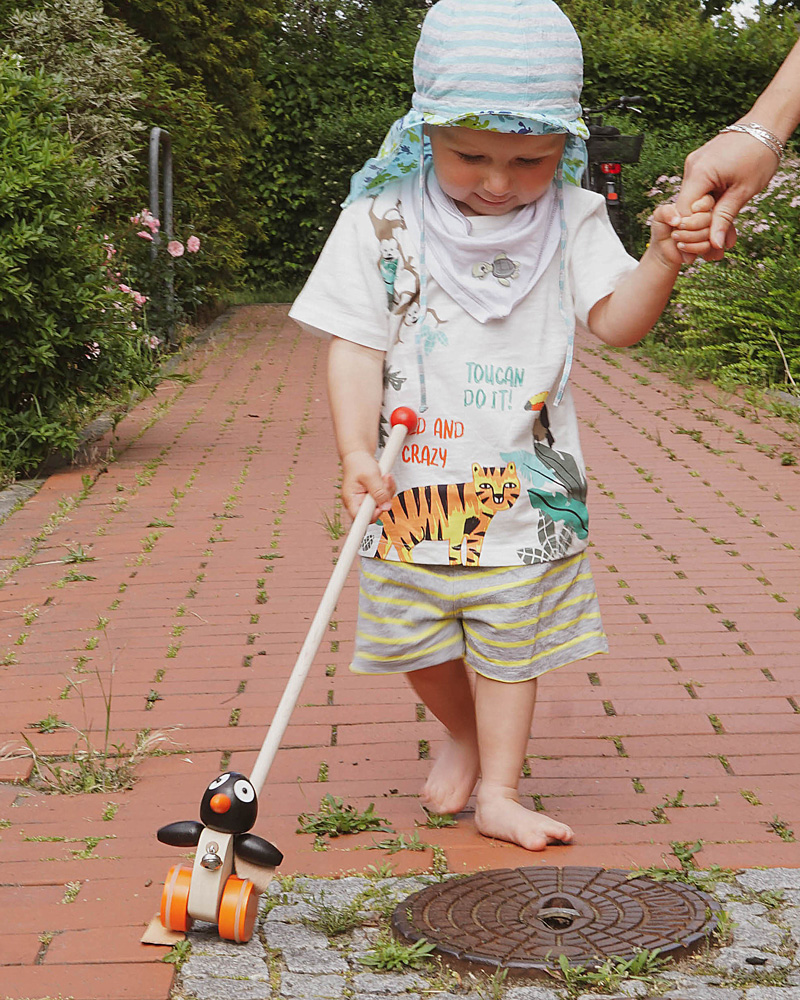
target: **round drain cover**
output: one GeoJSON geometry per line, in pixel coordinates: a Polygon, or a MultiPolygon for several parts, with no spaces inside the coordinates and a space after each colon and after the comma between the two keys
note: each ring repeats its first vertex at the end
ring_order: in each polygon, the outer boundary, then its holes
{"type": "Polygon", "coordinates": [[[627,961],[639,951],[659,949],[661,954],[682,955],[715,929],[719,904],[709,895],[681,882],[658,882],[643,876],[631,878],[628,871],[583,867],[527,867],[484,872],[426,887],[397,905],[392,920],[394,929],[412,942],[424,938],[441,954],[457,960],[520,971],[555,969],[562,954],[573,964],[595,966],[611,955],[627,961]]]}

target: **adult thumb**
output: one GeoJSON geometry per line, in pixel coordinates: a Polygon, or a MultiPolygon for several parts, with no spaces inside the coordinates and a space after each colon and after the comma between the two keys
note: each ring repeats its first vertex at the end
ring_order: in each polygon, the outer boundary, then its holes
{"type": "Polygon", "coordinates": [[[730,248],[735,242],[736,235],[733,223],[742,208],[748,199],[747,193],[731,188],[720,197],[713,209],[711,226],[710,239],[712,245],[719,249],[724,250],[730,248]]]}

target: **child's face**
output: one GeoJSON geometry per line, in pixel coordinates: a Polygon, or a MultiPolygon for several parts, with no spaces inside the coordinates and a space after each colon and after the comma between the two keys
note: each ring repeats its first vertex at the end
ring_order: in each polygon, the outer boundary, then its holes
{"type": "Polygon", "coordinates": [[[494,132],[452,126],[426,128],[431,142],[435,174],[442,190],[454,200],[464,215],[502,215],[518,207],[532,203],[542,196],[551,184],[565,145],[566,136],[562,134],[538,135],[494,132]]]}

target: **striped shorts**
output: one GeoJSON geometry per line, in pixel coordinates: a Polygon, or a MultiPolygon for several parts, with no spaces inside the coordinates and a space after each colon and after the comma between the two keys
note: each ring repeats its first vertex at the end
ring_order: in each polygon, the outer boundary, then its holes
{"type": "Polygon", "coordinates": [[[356,646],[351,671],[370,674],[409,672],[462,657],[473,670],[488,678],[508,682],[525,681],[570,662],[608,650],[592,574],[585,551],[555,562],[529,566],[472,568],[460,566],[426,566],[362,558],[356,646]]]}

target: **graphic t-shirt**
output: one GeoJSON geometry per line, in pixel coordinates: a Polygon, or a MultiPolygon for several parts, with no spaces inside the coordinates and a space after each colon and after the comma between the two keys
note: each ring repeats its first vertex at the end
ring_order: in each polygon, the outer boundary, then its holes
{"type": "MultiPolygon", "coordinates": [[[[367,531],[362,554],[422,564],[504,566],[550,562],[585,549],[588,535],[587,486],[573,399],[568,385],[559,405],[553,402],[567,354],[567,328],[561,307],[585,325],[591,307],[612,291],[622,276],[636,266],[611,227],[602,197],[569,184],[564,189],[564,214],[567,230],[563,293],[559,296],[560,252],[556,253],[541,278],[507,318],[479,323],[427,275],[427,311],[420,329],[420,238],[415,212],[406,210],[417,193],[415,180],[389,186],[377,196],[358,200],[343,211],[289,316],[314,333],[333,335],[385,353],[384,398],[380,424],[380,445],[387,439],[390,415],[397,406],[409,406],[419,414],[419,426],[407,439],[393,471],[398,488],[391,510],[367,531]],[[421,412],[420,365],[424,370],[426,408],[421,412]]],[[[518,265],[503,248],[504,217],[470,217],[477,248],[474,266],[465,279],[511,287],[518,265]]]]}

